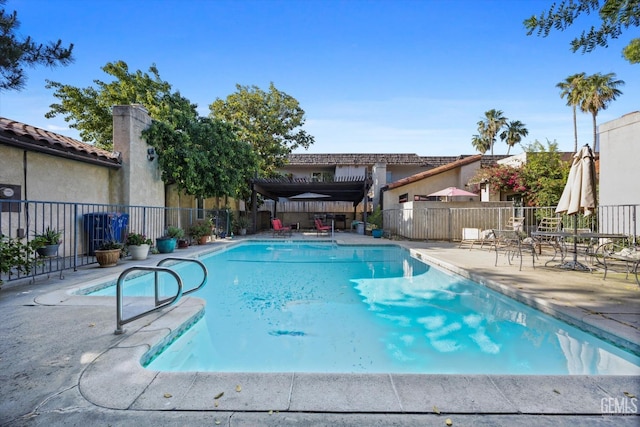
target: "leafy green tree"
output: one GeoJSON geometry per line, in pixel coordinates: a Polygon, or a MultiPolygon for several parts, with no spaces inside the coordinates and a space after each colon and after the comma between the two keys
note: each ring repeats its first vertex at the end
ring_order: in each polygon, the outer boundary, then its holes
{"type": "Polygon", "coordinates": [[[615,79],[615,73],[602,74],[598,73],[587,77],[581,89],[582,94],[581,98],[580,109],[584,112],[588,112],[592,114],[593,132],[593,144],[592,149],[594,152],[597,138],[597,132],[596,117],[599,111],[607,108],[607,105],[623,93],[617,87],[624,85],[624,81],[615,79]]]}
{"type": "Polygon", "coordinates": [[[143,135],[149,144],[156,148],[163,181],[168,184],[176,184],[178,188],[188,194],[203,198],[229,196],[236,197],[245,196],[248,191],[246,184],[256,167],[256,158],[249,144],[237,139],[234,129],[230,125],[214,119],[201,117],[177,128],[166,122],[154,121],[150,127],[143,131],[143,135]]]}
{"type": "MultiPolygon", "coordinates": [[[[3,7],[0,11],[0,92],[4,90],[19,90],[25,87],[27,78],[24,70],[25,66],[45,65],[51,67],[58,65],[67,65],[73,61],[72,52],[74,44],[70,44],[68,48],[63,47],[61,40],[50,42],[46,45],[34,42],[30,37],[22,38],[16,35],[21,23],[17,20],[17,12],[7,13],[3,7]]],[[[6,1],[0,0],[0,5],[4,5],[6,1]]]]}
{"type": "Polygon", "coordinates": [[[525,147],[525,151],[527,154],[527,160],[521,169],[521,175],[522,181],[526,189],[523,193],[524,198],[529,206],[555,206],[558,202],[565,186],[570,166],[568,162],[563,161],[556,142],[548,142],[546,147],[538,141],[535,142],[525,147]]]}
{"type": "Polygon", "coordinates": [[[50,104],[50,111],[44,115],[49,118],[64,114],[64,121],[71,122],[70,127],[78,130],[83,141],[95,143],[98,147],[110,150],[113,145],[113,130],[112,107],[118,105],[140,104],[145,107],[153,119],[177,124],[181,122],[183,125],[197,119],[196,106],[177,92],[171,92],[171,86],[168,82],[161,80],[157,67],[153,64],[149,69],[150,74],[139,71],[130,74],[127,64],[123,61],[108,63],[101,69],[114,78],[110,83],[94,79],[95,87],[80,88],[48,80],[46,88],[55,90],[54,95],[61,103],[50,104]]]}
{"type": "Polygon", "coordinates": [[[623,50],[623,56],[627,58],[631,62],[629,63],[635,64],[640,63],[640,38],[636,38],[631,41],[623,50]]]}
{"type": "Polygon", "coordinates": [[[574,152],[577,152],[578,147],[577,128],[577,119],[576,115],[577,107],[581,104],[583,95],[582,87],[584,86],[585,78],[585,73],[578,73],[568,77],[562,82],[556,84],[557,88],[561,89],[561,98],[567,98],[567,105],[572,107],[573,113],[574,141],[574,152]]]}
{"type": "Polygon", "coordinates": [[[516,144],[521,142],[523,137],[526,137],[528,134],[528,130],[525,126],[525,124],[518,120],[508,122],[505,126],[505,130],[500,133],[500,139],[505,142],[508,146],[507,155],[509,155],[510,149],[516,144]]]}
{"type": "Polygon", "coordinates": [[[49,81],[47,87],[56,89],[55,96],[61,100],[61,104],[53,104],[46,117],[52,117],[58,114],[65,114],[65,121],[75,121],[71,126],[80,130],[81,137],[86,141],[92,141],[102,148],[112,149],[113,128],[112,105],[142,104],[154,121],[143,134],[149,144],[156,148],[163,181],[167,184],[176,184],[181,191],[197,197],[208,197],[235,196],[240,193],[244,194],[248,192],[246,183],[256,168],[255,156],[249,144],[238,140],[233,127],[218,120],[198,117],[196,106],[178,92],[172,92],[171,84],[162,80],[155,65],[150,66],[149,73],[130,72],[125,62],[120,61],[113,63],[108,63],[101,69],[114,78],[110,83],[94,80],[96,87],[79,88],[49,81]]]}
{"type": "Polygon", "coordinates": [[[265,92],[256,86],[246,86],[236,85],[237,92],[228,96],[225,100],[217,99],[210,106],[211,112],[210,116],[228,123],[234,126],[239,139],[250,143],[258,158],[258,169],[264,176],[271,176],[277,173],[277,169],[284,165],[287,155],[299,147],[308,148],[314,141],[313,137],[300,128],[305,124],[304,112],[296,99],[278,90],[271,82],[269,91],[265,92]]]}
{"type": "Polygon", "coordinates": [[[488,142],[491,154],[492,155],[494,154],[493,149],[497,135],[502,127],[506,124],[508,119],[504,116],[502,110],[491,109],[485,113],[485,118],[478,122],[478,130],[481,138],[488,142]]]}
{"type": "MultiPolygon", "coordinates": [[[[581,49],[583,53],[592,51],[598,46],[607,47],[609,39],[617,39],[627,28],[640,26],[640,0],[563,0],[558,5],[554,2],[547,12],[542,12],[539,16],[533,15],[524,21],[528,36],[537,30],[537,36],[547,37],[552,29],[562,31],[573,25],[580,15],[589,15],[596,11],[601,20],[600,27],[591,26],[588,31],[583,30],[580,36],[571,41],[571,46],[573,53],[581,49]]],[[[634,38],[623,51],[623,56],[631,63],[640,63],[640,38],[634,38]]]]}
{"type": "Polygon", "coordinates": [[[570,166],[568,162],[562,161],[556,142],[548,142],[546,147],[536,140],[535,142],[524,147],[527,154],[527,162],[519,167],[497,164],[490,167],[480,169],[472,181],[477,182],[487,182],[493,194],[501,192],[521,195],[528,206],[554,206],[558,203],[566,182],[570,166]]]}

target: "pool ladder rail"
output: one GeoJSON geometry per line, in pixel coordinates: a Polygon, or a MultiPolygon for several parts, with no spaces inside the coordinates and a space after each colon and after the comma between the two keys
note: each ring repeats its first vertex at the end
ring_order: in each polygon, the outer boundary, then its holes
{"type": "Polygon", "coordinates": [[[200,289],[206,284],[208,277],[208,272],[206,266],[199,260],[189,258],[171,257],[167,257],[162,260],[155,266],[147,266],[139,265],[130,267],[123,271],[118,278],[116,285],[116,316],[117,325],[114,334],[119,335],[124,333],[123,325],[141,318],[149,314],[176,303],[182,296],[187,295],[200,289]],[[123,301],[122,286],[125,279],[128,275],[135,271],[149,271],[154,272],[154,302],[155,304],[153,308],[126,319],[123,318],[123,301]],[[203,269],[203,280],[198,286],[183,292],[183,281],[179,274],[175,271],[162,265],[169,261],[190,262],[195,263],[203,269]],[[163,299],[159,299],[159,274],[161,272],[170,274],[175,278],[178,286],[177,292],[174,296],[163,299]]]}

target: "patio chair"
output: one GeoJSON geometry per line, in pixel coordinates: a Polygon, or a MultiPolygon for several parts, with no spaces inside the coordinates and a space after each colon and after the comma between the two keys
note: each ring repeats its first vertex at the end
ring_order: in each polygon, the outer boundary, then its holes
{"type": "Polygon", "coordinates": [[[479,236],[481,230],[476,228],[462,228],[462,237],[460,241],[459,247],[461,248],[466,245],[469,245],[469,249],[471,249],[474,243],[479,240],[479,236]]]}
{"type": "Polygon", "coordinates": [[[331,226],[323,224],[321,219],[317,218],[316,220],[315,218],[315,226],[318,237],[321,233],[325,233],[328,234],[331,229],[331,226]]]}
{"type": "Polygon", "coordinates": [[[491,229],[483,230],[475,228],[463,228],[462,231],[463,236],[459,246],[461,248],[468,244],[470,251],[476,245],[480,245],[480,249],[484,248],[485,244],[489,246],[489,250],[493,250],[495,239],[494,231],[491,229]]]}
{"type": "Polygon", "coordinates": [[[636,246],[632,241],[620,241],[616,242],[611,240],[600,245],[596,250],[594,255],[598,263],[604,267],[604,275],[603,280],[606,280],[607,274],[610,269],[615,272],[617,264],[623,264],[627,280],[630,273],[635,275],[636,284],[640,285],[640,279],[638,276],[638,270],[640,266],[640,247],[636,246]]]}
{"type": "Polygon", "coordinates": [[[273,235],[274,237],[278,236],[282,236],[283,237],[287,235],[292,237],[292,228],[288,226],[283,226],[281,220],[278,218],[274,218],[270,221],[272,222],[273,231],[273,235]]]}
{"type": "MultiPolygon", "coordinates": [[[[485,243],[489,244],[491,250],[495,249],[497,242],[496,230],[491,229],[482,231],[481,238],[479,241],[481,249],[485,243]]],[[[508,232],[512,231],[520,233],[524,231],[524,217],[510,217],[503,231],[508,232]]]]}
{"type": "Polygon", "coordinates": [[[525,218],[523,217],[510,217],[506,225],[505,229],[507,230],[524,231],[524,226],[525,218]]]}
{"type": "MultiPolygon", "coordinates": [[[[562,237],[552,235],[546,236],[535,236],[534,241],[535,249],[538,254],[542,254],[542,246],[550,246],[554,251],[553,258],[545,263],[546,265],[554,260],[559,252],[561,256],[561,261],[564,261],[565,252],[564,249],[564,245],[562,237]]],[[[561,217],[543,217],[540,221],[536,229],[536,233],[557,233],[561,231],[562,227],[562,221],[561,217]]]]}
{"type": "Polygon", "coordinates": [[[494,240],[492,244],[492,249],[495,250],[495,261],[494,266],[498,266],[498,256],[500,251],[504,252],[510,266],[514,257],[519,257],[519,270],[522,271],[523,255],[524,254],[530,253],[532,257],[532,266],[535,270],[535,260],[536,256],[535,247],[533,239],[526,237],[520,230],[493,230],[494,240]]]}

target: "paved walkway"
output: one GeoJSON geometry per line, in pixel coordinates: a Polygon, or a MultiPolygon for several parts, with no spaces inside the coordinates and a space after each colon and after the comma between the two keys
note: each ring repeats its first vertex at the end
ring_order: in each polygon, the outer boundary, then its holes
{"type": "MultiPolygon", "coordinates": [[[[192,320],[202,308],[201,300],[186,296],[179,304],[128,325],[126,335],[114,335],[115,313],[113,298],[76,296],[68,291],[110,279],[135,262],[126,260],[117,267],[108,269],[93,267],[65,273],[65,280],[40,278],[34,283],[8,283],[0,292],[0,426],[55,425],[224,425],[235,426],[280,425],[382,426],[445,425],[447,418],[456,426],[599,425],[638,425],[640,376],[394,375],[336,375],[326,374],[158,373],[141,368],[139,358],[179,326],[192,320]]],[[[640,352],[640,290],[633,279],[625,280],[624,275],[611,275],[603,282],[601,273],[567,271],[554,268],[532,267],[528,258],[520,271],[501,254],[495,267],[493,252],[462,249],[450,244],[380,240],[348,233],[337,233],[337,239],[349,243],[369,243],[403,244],[422,258],[492,287],[610,340],[640,352]]],[[[219,241],[208,245],[177,251],[176,255],[191,256],[199,251],[216,249],[230,241],[219,241]]],[[[297,238],[318,239],[314,233],[293,235],[297,238]]],[[[154,265],[161,257],[157,255],[144,262],[154,265]]]]}

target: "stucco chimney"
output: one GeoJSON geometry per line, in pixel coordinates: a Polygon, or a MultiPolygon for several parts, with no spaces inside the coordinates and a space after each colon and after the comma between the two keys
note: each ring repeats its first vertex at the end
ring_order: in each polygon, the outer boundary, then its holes
{"type": "Polygon", "coordinates": [[[150,154],[149,149],[153,148],[147,144],[142,137],[142,131],[148,127],[152,121],[147,111],[141,104],[113,106],[113,141],[114,151],[120,152],[122,161],[122,169],[116,173],[119,175],[110,181],[114,184],[111,190],[113,203],[121,203],[127,205],[152,206],[164,206],[164,186],[161,179],[157,161],[157,154],[150,154]]]}

